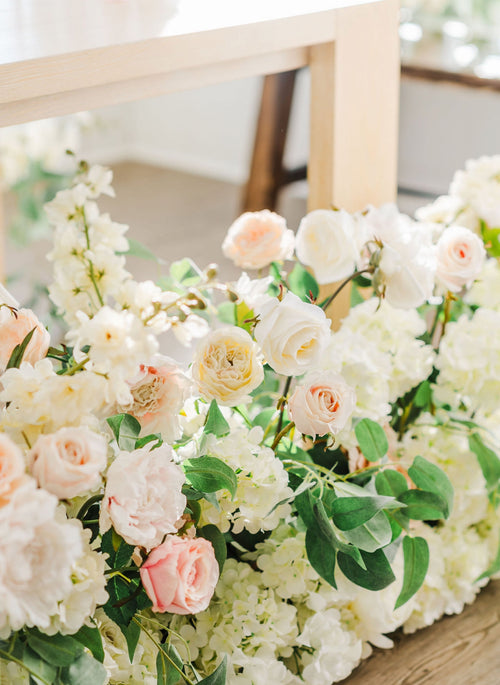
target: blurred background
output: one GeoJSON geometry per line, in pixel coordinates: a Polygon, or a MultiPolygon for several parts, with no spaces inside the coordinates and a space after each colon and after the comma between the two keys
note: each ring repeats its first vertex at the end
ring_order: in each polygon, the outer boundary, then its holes
{"type": "MultiPolygon", "coordinates": [[[[263,78],[252,78],[99,110],[56,121],[44,121],[0,131],[0,180],[4,195],[5,225],[10,229],[6,260],[9,287],[25,302],[43,298],[44,284],[50,280],[50,267],[43,258],[51,247],[41,205],[69,181],[73,161],[64,153],[67,148],[91,162],[112,165],[115,175],[116,199],[103,203],[114,219],[131,225],[129,236],[140,241],[167,262],[189,255],[202,267],[213,261],[220,263],[223,277],[230,278],[235,273],[220,253],[220,244],[231,222],[244,208],[244,188],[249,177],[258,117],[262,104],[263,78]]],[[[462,167],[467,159],[500,152],[500,0],[402,0],[400,29],[402,64],[399,161],[399,207],[408,213],[446,191],[455,170],[462,167]]],[[[301,179],[308,156],[309,79],[306,69],[295,74],[288,125],[274,122],[284,139],[283,168],[300,171],[291,177],[301,179]]],[[[280,188],[275,209],[285,216],[293,230],[306,212],[307,185],[303,179],[280,188]]],[[[133,258],[131,265],[136,277],[153,278],[162,265],[133,258]]]]}

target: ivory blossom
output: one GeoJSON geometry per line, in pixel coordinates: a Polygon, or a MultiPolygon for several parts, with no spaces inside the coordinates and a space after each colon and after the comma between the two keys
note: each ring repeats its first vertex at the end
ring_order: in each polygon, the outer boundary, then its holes
{"type": "Polygon", "coordinates": [[[447,289],[453,292],[458,292],[465,286],[469,287],[482,270],[486,254],[482,240],[474,233],[468,229],[460,226],[450,226],[442,234],[437,244],[437,278],[447,289]]]}
{"type": "Polygon", "coordinates": [[[356,402],[356,396],[352,387],[348,385],[340,375],[330,372],[317,371],[307,374],[301,384],[297,386],[289,401],[289,409],[291,417],[299,431],[307,435],[316,436],[322,436],[330,433],[335,435],[343,429],[353,412],[356,402]]]}

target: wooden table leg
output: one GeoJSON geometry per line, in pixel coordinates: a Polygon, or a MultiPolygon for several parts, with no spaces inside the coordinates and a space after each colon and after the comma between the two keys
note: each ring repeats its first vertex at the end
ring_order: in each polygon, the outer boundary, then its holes
{"type": "MultiPolygon", "coordinates": [[[[326,208],[332,205],[351,211],[360,210],[370,203],[376,205],[395,200],[397,191],[397,159],[399,92],[399,73],[398,0],[385,0],[377,3],[346,8],[339,11],[335,42],[311,48],[310,62],[311,80],[311,122],[309,172],[309,209],[326,208]]],[[[349,293],[346,287],[329,313],[337,322],[347,313],[349,306],[349,293]]]]}

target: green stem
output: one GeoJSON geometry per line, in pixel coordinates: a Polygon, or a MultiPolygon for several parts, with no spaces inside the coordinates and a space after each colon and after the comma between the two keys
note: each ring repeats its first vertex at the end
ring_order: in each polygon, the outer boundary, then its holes
{"type": "Polygon", "coordinates": [[[284,411],[287,397],[293,377],[289,376],[286,381],[282,396],[280,398],[281,403],[279,411],[280,412],[277,426],[275,434],[276,438],[281,431],[284,417],[284,411]]]}
{"type": "Polygon", "coordinates": [[[186,681],[187,685],[196,685],[175,663],[164,650],[162,646],[154,637],[149,630],[147,630],[137,618],[133,616],[132,620],[140,627],[155,645],[162,653],[166,659],[175,669],[182,677],[186,681]]]}
{"type": "Polygon", "coordinates": [[[285,427],[281,429],[279,433],[276,434],[275,438],[271,447],[272,450],[275,451],[279,444],[279,443],[284,436],[295,426],[294,422],[289,422],[285,427]]]}
{"type": "Polygon", "coordinates": [[[83,504],[79,510],[77,514],[76,518],[82,520],[85,515],[94,504],[102,500],[104,496],[102,494],[98,494],[91,497],[85,502],[83,504]]]}
{"type": "Polygon", "coordinates": [[[68,368],[61,372],[59,375],[64,376],[71,376],[75,374],[77,372],[83,369],[84,369],[85,365],[90,361],[90,359],[87,355],[81,362],[74,366],[68,368]]]}
{"type": "MultiPolygon", "coordinates": [[[[86,259],[89,266],[89,275],[101,307],[105,306],[104,305],[104,301],[98,287],[97,282],[95,275],[94,265],[90,259],[86,259]]],[[[85,237],[88,251],[90,249],[90,245],[89,228],[87,222],[84,208],[82,207],[81,211],[83,220],[85,237]]]]}
{"type": "Polygon", "coordinates": [[[12,661],[16,663],[23,668],[39,682],[43,683],[45,685],[52,685],[51,683],[43,678],[37,673],[30,669],[22,660],[18,659],[11,654],[0,649],[0,657],[1,657],[8,661],[12,661]]]}
{"type": "Polygon", "coordinates": [[[370,274],[374,272],[374,267],[369,268],[365,269],[355,272],[341,283],[331,296],[329,296],[320,306],[325,312],[334,300],[340,293],[347,284],[353,280],[358,276],[365,273],[370,273],[370,274]]]}

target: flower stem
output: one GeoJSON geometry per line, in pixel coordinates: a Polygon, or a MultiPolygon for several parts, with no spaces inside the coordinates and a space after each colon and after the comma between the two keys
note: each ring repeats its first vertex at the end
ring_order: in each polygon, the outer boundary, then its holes
{"type": "Polygon", "coordinates": [[[74,375],[77,372],[83,369],[85,366],[90,360],[90,359],[87,355],[81,362],[74,366],[68,368],[62,371],[59,375],[63,375],[70,376],[74,375]]]}
{"type": "MultiPolygon", "coordinates": [[[[103,307],[104,305],[104,301],[100,292],[97,282],[95,274],[94,266],[91,260],[87,258],[87,260],[89,267],[89,276],[94,287],[100,306],[103,307]]],[[[89,229],[86,217],[84,208],[82,206],[81,211],[83,221],[85,237],[86,241],[87,249],[90,250],[90,244],[89,229]]]]}
{"type": "Polygon", "coordinates": [[[329,296],[320,306],[325,312],[327,309],[348,283],[353,280],[358,276],[365,273],[374,273],[374,267],[370,267],[359,271],[356,271],[341,283],[331,296],[329,296]]]}
{"type": "Polygon", "coordinates": [[[35,672],[31,669],[22,661],[18,659],[11,654],[0,649],[0,657],[1,657],[8,661],[12,661],[16,663],[23,668],[32,676],[36,677],[37,681],[43,683],[43,685],[51,685],[51,683],[35,672]]]}
{"type": "Polygon", "coordinates": [[[290,422],[276,434],[275,438],[271,447],[272,450],[275,451],[279,444],[281,440],[291,429],[295,427],[295,426],[294,422],[290,422]]]}
{"type": "Polygon", "coordinates": [[[292,380],[292,376],[289,376],[286,381],[282,396],[278,402],[281,403],[279,407],[279,412],[280,412],[277,426],[275,434],[276,437],[281,432],[283,423],[284,415],[284,411],[286,403],[286,399],[289,391],[292,380]]]}

